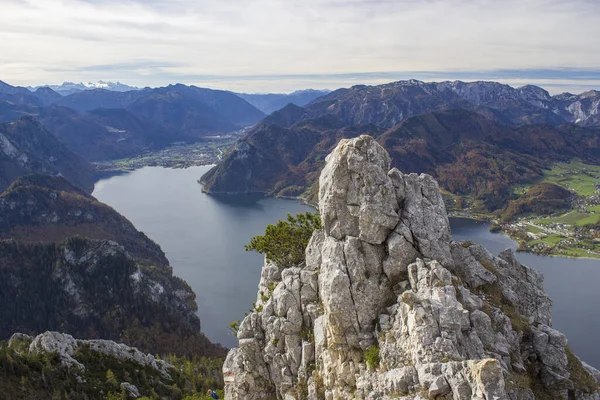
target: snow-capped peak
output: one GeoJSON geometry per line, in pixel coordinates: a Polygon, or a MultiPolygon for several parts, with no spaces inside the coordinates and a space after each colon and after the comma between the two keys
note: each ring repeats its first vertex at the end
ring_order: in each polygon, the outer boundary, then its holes
{"type": "Polygon", "coordinates": [[[63,96],[86,90],[101,89],[123,92],[134,90],[139,90],[139,87],[131,86],[118,82],[113,82],[100,80],[96,82],[81,83],[65,82],[60,85],[46,85],[33,88],[28,88],[33,91],[41,87],[48,87],[52,89],[63,96]]]}

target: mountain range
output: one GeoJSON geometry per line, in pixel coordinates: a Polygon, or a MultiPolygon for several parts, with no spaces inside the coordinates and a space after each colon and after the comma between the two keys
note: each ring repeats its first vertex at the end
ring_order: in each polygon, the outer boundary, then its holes
{"type": "Polygon", "coordinates": [[[577,95],[567,93],[552,96],[542,88],[530,85],[516,89],[510,86],[494,82],[435,82],[427,83],[415,80],[409,80],[374,86],[359,85],[348,89],[340,89],[317,99],[305,107],[305,114],[300,119],[314,118],[325,114],[335,116],[346,125],[354,125],[372,123],[380,127],[389,128],[414,115],[459,108],[475,111],[495,121],[507,124],[528,124],[541,123],[555,125],[566,123],[576,123],[582,125],[597,125],[600,111],[600,92],[593,90],[577,95]]]}
{"type": "Polygon", "coordinates": [[[178,84],[162,88],[125,91],[94,89],[76,92],[67,96],[62,96],[46,86],[32,91],[0,82],[0,122],[10,122],[23,116],[29,116],[37,119],[71,150],[89,161],[101,161],[138,155],[148,150],[161,149],[174,142],[191,142],[201,140],[204,136],[232,132],[254,124],[266,115],[244,100],[230,92],[206,89],[178,84]]]}
{"type": "MultiPolygon", "coordinates": [[[[207,192],[220,193],[254,192],[297,196],[308,190],[315,181],[325,154],[332,149],[338,139],[368,133],[387,146],[395,163],[409,171],[432,173],[449,193],[472,196],[486,209],[494,208],[492,197],[505,202],[509,187],[514,184],[535,181],[549,162],[579,157],[597,163],[596,129],[600,124],[600,92],[590,91],[577,95],[566,93],[552,96],[543,89],[532,85],[516,88],[494,82],[425,82],[410,80],[375,86],[360,85],[327,93],[313,90],[300,91],[289,94],[240,94],[179,84],[158,88],[123,91],[91,88],[64,97],[45,86],[32,91],[0,82],[0,122],[12,121],[24,115],[35,118],[70,150],[88,161],[101,161],[135,156],[146,151],[163,148],[174,142],[200,141],[204,136],[235,131],[255,124],[228,153],[220,164],[202,178],[207,192]],[[479,168],[492,168],[490,173],[474,173],[460,181],[457,174],[479,168]],[[561,143],[559,147],[552,147],[547,143],[561,143]]],[[[304,193],[308,199],[315,193],[304,193]]]]}
{"type": "Polygon", "coordinates": [[[109,82],[100,80],[96,82],[81,83],[65,82],[59,85],[46,85],[26,88],[32,91],[35,91],[40,88],[46,87],[51,89],[61,95],[64,96],[87,90],[102,89],[121,92],[134,90],[138,90],[138,87],[126,85],[119,82],[109,82]]]}
{"type": "Polygon", "coordinates": [[[369,133],[390,152],[395,166],[407,172],[425,172],[434,175],[446,191],[455,194],[473,196],[476,200],[476,206],[485,210],[494,210],[506,203],[510,195],[510,185],[534,182],[552,162],[569,160],[578,157],[595,164],[600,163],[600,141],[597,121],[600,110],[600,92],[591,91],[578,95],[566,94],[551,96],[541,88],[529,86],[517,89],[494,82],[456,82],[426,83],[418,81],[402,81],[378,86],[357,86],[332,92],[315,100],[303,107],[289,105],[265,118],[236,143],[219,164],[202,177],[205,192],[214,193],[229,193],[252,192],[284,196],[303,196],[314,201],[315,193],[309,189],[316,181],[325,157],[340,139],[369,133]]]}
{"type": "Polygon", "coordinates": [[[30,116],[37,119],[72,151],[89,161],[103,161],[135,156],[151,150],[162,149],[175,142],[192,142],[200,140],[205,136],[233,132],[255,124],[267,115],[260,108],[268,112],[290,103],[305,104],[327,92],[310,90],[295,92],[291,94],[243,95],[225,91],[208,89],[178,84],[165,87],[140,89],[101,81],[94,85],[64,83],[58,87],[44,86],[33,88],[15,87],[0,81],[0,122],[11,122],[23,116],[30,116]]]}

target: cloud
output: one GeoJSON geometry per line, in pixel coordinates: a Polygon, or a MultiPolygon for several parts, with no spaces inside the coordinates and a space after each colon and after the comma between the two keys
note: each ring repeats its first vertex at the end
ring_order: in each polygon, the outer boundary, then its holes
{"type": "Polygon", "coordinates": [[[509,79],[543,80],[548,70],[557,79],[564,80],[564,71],[588,71],[596,82],[600,66],[600,53],[595,51],[600,30],[600,2],[589,0],[558,1],[554,0],[417,0],[175,0],[0,0],[4,20],[0,27],[0,57],[8,63],[0,63],[0,79],[19,84],[55,83],[64,80],[121,80],[138,86],[167,84],[177,80],[187,83],[211,83],[235,90],[276,91],[297,89],[300,82],[334,88],[339,84],[349,85],[359,79],[372,83],[398,76],[421,78],[428,76],[502,78],[503,73],[513,74],[509,79]]]}

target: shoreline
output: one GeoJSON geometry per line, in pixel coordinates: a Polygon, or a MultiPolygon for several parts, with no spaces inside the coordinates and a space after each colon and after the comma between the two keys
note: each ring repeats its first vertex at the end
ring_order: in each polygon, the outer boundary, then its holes
{"type": "MultiPolygon", "coordinates": [[[[132,159],[115,160],[93,163],[98,174],[106,174],[110,176],[122,173],[128,173],[146,167],[159,167],[173,169],[187,169],[192,167],[209,166],[211,167],[216,166],[219,160],[210,159],[196,160],[174,160],[168,158],[160,160],[144,160],[145,155],[132,159]],[[99,170],[98,165],[103,165],[106,167],[99,170]]],[[[523,249],[519,249],[521,242],[528,243],[523,237],[515,234],[511,234],[511,230],[507,229],[506,224],[501,224],[491,215],[475,214],[452,210],[448,212],[448,218],[464,219],[491,224],[498,224],[498,231],[492,233],[500,233],[504,235],[512,241],[516,247],[515,252],[522,253],[527,253],[539,256],[559,257],[573,259],[581,259],[600,260],[600,253],[597,257],[589,255],[585,255],[577,256],[557,253],[554,251],[548,254],[541,254],[527,248],[523,249]]],[[[298,201],[314,210],[318,210],[315,204],[308,201],[302,196],[279,196],[263,192],[245,193],[234,192],[222,193],[205,192],[203,189],[204,194],[219,196],[238,196],[251,195],[260,196],[264,198],[270,197],[298,201]]],[[[527,231],[516,227],[513,231],[518,231],[527,237],[527,231]]],[[[509,226],[517,226],[522,221],[516,221],[509,226]]],[[[107,177],[97,177],[96,182],[106,178],[107,177]]],[[[199,177],[197,182],[203,186],[199,177]]]]}

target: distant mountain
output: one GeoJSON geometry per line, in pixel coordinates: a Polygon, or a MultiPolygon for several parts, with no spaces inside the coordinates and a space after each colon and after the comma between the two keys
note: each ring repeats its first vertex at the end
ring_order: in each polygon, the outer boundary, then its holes
{"type": "Polygon", "coordinates": [[[163,148],[174,142],[192,140],[174,129],[166,128],[143,116],[137,116],[124,109],[98,109],[82,114],[65,107],[52,106],[39,110],[38,117],[42,124],[72,151],[90,161],[100,161],[131,157],[146,151],[163,148]]]}
{"type": "MultiPolygon", "coordinates": [[[[374,124],[349,126],[339,117],[349,117],[353,114],[327,113],[313,119],[303,119],[307,116],[297,106],[289,106],[270,116],[251,130],[230,150],[221,163],[202,177],[205,192],[214,193],[258,192],[273,195],[297,196],[303,194],[306,199],[315,194],[309,191],[317,179],[325,157],[340,139],[366,133],[375,137],[391,153],[393,165],[405,172],[424,172],[435,176],[445,190],[455,194],[472,196],[486,210],[494,210],[505,204],[510,194],[508,188],[514,184],[532,182],[541,176],[543,168],[554,161],[565,161],[577,157],[596,164],[600,163],[600,131],[567,125],[556,129],[548,125],[533,125],[514,127],[497,123],[475,112],[466,110],[449,110],[414,116],[386,130],[374,124]],[[301,120],[290,126],[283,126],[274,122],[293,120],[295,116],[301,120]]],[[[385,126],[390,120],[388,114],[377,114],[378,118],[368,118],[364,115],[365,120],[376,120],[385,126]]],[[[361,120],[361,115],[355,115],[356,120],[361,120]]]]}
{"type": "Polygon", "coordinates": [[[298,106],[303,106],[318,98],[331,92],[328,90],[320,90],[308,89],[306,90],[301,90],[288,94],[271,93],[267,94],[257,94],[237,93],[235,94],[247,101],[267,115],[279,110],[289,104],[294,104],[298,106]]]}
{"type": "MultiPolygon", "coordinates": [[[[16,87],[0,82],[0,123],[13,121],[26,115],[39,119],[43,125],[71,150],[90,161],[101,161],[135,156],[149,150],[161,149],[174,142],[187,141],[196,141],[203,136],[233,132],[252,125],[264,118],[265,114],[241,98],[229,92],[179,84],[161,88],[121,91],[124,87],[103,82],[95,86],[104,86],[110,89],[86,87],[86,90],[74,90],[73,94],[62,96],[48,87],[40,87],[33,91],[20,87],[16,87]]],[[[64,84],[63,87],[80,87],[75,84],[64,84]]]]}
{"type": "Polygon", "coordinates": [[[101,108],[110,109],[124,109],[141,97],[150,94],[151,89],[130,91],[126,92],[117,92],[104,89],[89,89],[91,90],[80,91],[61,98],[54,103],[54,105],[66,107],[70,108],[78,112],[86,112],[101,108]]]}
{"type": "Polygon", "coordinates": [[[552,97],[541,88],[530,86],[517,89],[495,82],[475,82],[467,83],[458,81],[452,82],[428,83],[412,80],[373,86],[358,85],[348,89],[340,89],[317,99],[305,107],[308,119],[324,114],[334,115],[348,125],[372,123],[387,129],[412,116],[425,113],[460,108],[475,111],[497,122],[516,125],[542,123],[554,125],[570,122],[585,124],[587,120],[600,112],[600,92],[569,97],[562,95],[552,97]]]}
{"type": "Polygon", "coordinates": [[[6,101],[15,104],[27,104],[37,106],[45,106],[51,104],[62,96],[48,88],[41,88],[34,91],[33,92],[23,87],[15,87],[0,81],[0,101],[6,101]]]}
{"type": "Polygon", "coordinates": [[[190,136],[199,137],[218,132],[225,133],[252,125],[264,118],[265,114],[260,111],[246,101],[231,93],[224,91],[207,89],[178,84],[156,89],[141,91],[145,94],[125,108],[134,114],[147,117],[164,126],[175,129],[182,133],[190,136]]]}
{"type": "Polygon", "coordinates": [[[135,90],[139,90],[138,87],[126,85],[119,82],[108,82],[100,80],[96,82],[81,83],[65,82],[60,85],[46,85],[34,87],[28,87],[28,89],[34,91],[40,88],[49,88],[61,95],[65,96],[86,90],[103,89],[120,92],[135,90]]]}
{"type": "Polygon", "coordinates": [[[130,157],[137,155],[146,151],[164,148],[173,142],[190,141],[195,139],[181,133],[177,130],[165,127],[143,116],[136,116],[123,109],[98,109],[85,113],[79,113],[69,108],[60,106],[39,107],[28,104],[17,104],[0,100],[0,123],[10,122],[25,116],[34,117],[70,150],[89,161],[100,161],[130,157]]]}
{"type": "Polygon", "coordinates": [[[26,116],[10,123],[0,124],[0,190],[6,189],[13,180],[21,176],[33,173],[40,173],[63,176],[72,183],[91,193],[94,185],[94,170],[87,162],[69,150],[36,120],[30,116],[26,116]]]}
{"type": "Polygon", "coordinates": [[[18,103],[14,103],[10,101],[4,100],[0,100],[0,123],[4,123],[13,121],[18,119],[24,116],[28,116],[37,117],[39,114],[39,107],[29,104],[18,103]]]}
{"type": "Polygon", "coordinates": [[[36,89],[33,93],[39,100],[42,106],[47,106],[52,104],[59,100],[62,96],[50,88],[44,87],[36,89]]]}
{"type": "Polygon", "coordinates": [[[116,92],[103,89],[88,90],[64,97],[58,100],[55,105],[67,107],[82,113],[88,112],[98,109],[124,109],[137,116],[148,118],[165,127],[175,130],[184,135],[195,137],[199,137],[215,133],[225,133],[255,124],[266,115],[241,98],[229,92],[176,84],[161,88],[122,92],[116,92]]]}
{"type": "Polygon", "coordinates": [[[306,105],[303,118],[314,118],[324,114],[334,115],[347,125],[371,123],[384,128],[389,128],[413,115],[459,108],[475,111],[497,122],[516,125],[543,123],[555,125],[572,122],[584,125],[594,125],[600,112],[600,92],[592,91],[576,95],[566,94],[551,96],[543,89],[530,85],[517,89],[495,82],[453,82],[427,83],[415,80],[409,80],[374,86],[358,85],[348,89],[340,89],[318,98],[306,105]]]}
{"type": "Polygon", "coordinates": [[[79,337],[117,340],[153,353],[201,354],[207,356],[222,355],[222,348],[213,345],[200,332],[200,322],[196,312],[195,294],[184,281],[174,276],[166,258],[160,247],[134,228],[130,222],[111,208],[70,184],[64,178],[44,175],[33,175],[17,179],[7,190],[0,194],[0,298],[4,306],[0,311],[0,339],[7,339],[14,331],[37,335],[47,330],[59,330],[79,337]]]}
{"type": "Polygon", "coordinates": [[[485,208],[496,208],[492,201],[494,196],[502,203],[506,201],[508,185],[520,182],[531,182],[550,161],[580,157],[595,163],[600,163],[598,130],[578,129],[574,126],[596,127],[600,121],[600,92],[591,91],[577,95],[567,93],[555,96],[536,86],[525,86],[517,89],[495,82],[425,82],[410,80],[375,86],[360,85],[338,90],[317,98],[303,107],[291,104],[271,114],[249,131],[230,151],[223,161],[202,178],[207,192],[222,193],[256,192],[283,195],[300,195],[313,184],[323,163],[322,157],[330,151],[337,140],[364,132],[377,137],[391,154],[400,169],[407,172],[427,172],[435,176],[450,191],[474,196],[483,202],[485,208]],[[505,142],[498,142],[489,132],[496,132],[505,142]],[[462,173],[468,175],[460,183],[453,180],[462,173]],[[490,180],[486,183],[481,180],[484,175],[490,180]]]}

